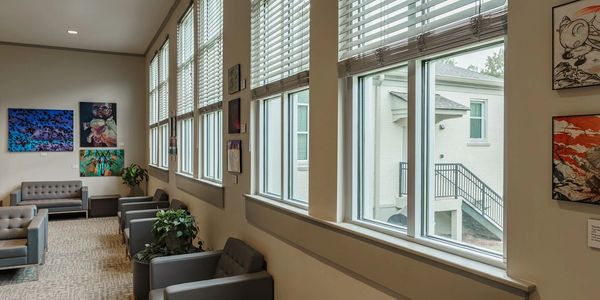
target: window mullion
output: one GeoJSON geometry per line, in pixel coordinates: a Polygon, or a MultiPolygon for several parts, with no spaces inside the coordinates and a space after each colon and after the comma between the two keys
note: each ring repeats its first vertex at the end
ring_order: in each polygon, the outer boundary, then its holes
{"type": "Polygon", "coordinates": [[[285,162],[289,162],[289,143],[290,139],[289,136],[290,132],[289,127],[285,125],[289,123],[289,114],[288,116],[289,108],[289,93],[285,93],[280,96],[281,106],[280,104],[281,112],[280,110],[281,118],[281,138],[280,140],[282,144],[281,147],[281,197],[282,200],[289,200],[289,165],[285,162]]]}
{"type": "Polygon", "coordinates": [[[412,237],[420,236],[422,232],[423,200],[422,202],[423,184],[423,148],[425,135],[423,129],[425,128],[422,123],[423,117],[421,113],[423,109],[423,98],[424,92],[422,88],[423,72],[420,61],[411,60],[408,64],[408,84],[407,88],[408,100],[408,153],[407,160],[408,164],[407,209],[407,234],[412,237]]]}

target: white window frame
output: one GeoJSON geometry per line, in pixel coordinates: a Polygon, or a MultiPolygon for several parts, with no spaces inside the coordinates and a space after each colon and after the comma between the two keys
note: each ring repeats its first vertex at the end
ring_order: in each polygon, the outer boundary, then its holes
{"type": "Polygon", "coordinates": [[[149,79],[150,83],[149,90],[149,156],[150,154],[149,165],[155,167],[167,170],[169,166],[168,142],[169,136],[168,124],[169,108],[169,54],[169,40],[167,39],[155,54],[149,66],[149,79]],[[166,66],[161,65],[164,54],[166,57],[166,66]],[[156,70],[152,72],[153,64],[156,64],[156,70]],[[164,129],[165,125],[167,129],[164,129]]]}
{"type": "Polygon", "coordinates": [[[195,169],[194,164],[197,147],[195,147],[195,129],[196,120],[194,114],[196,103],[194,94],[197,77],[195,73],[196,67],[196,48],[195,41],[197,33],[196,26],[196,14],[195,10],[196,6],[193,2],[187,10],[186,10],[177,26],[177,93],[178,151],[178,164],[177,173],[190,177],[194,175],[195,169]],[[183,51],[185,51],[182,41],[182,30],[186,28],[182,26],[188,17],[193,18],[191,38],[192,53],[187,58],[182,58],[183,51]],[[184,88],[181,76],[187,76],[182,72],[188,68],[192,68],[189,76],[193,76],[191,83],[191,95],[185,94],[181,94],[189,91],[183,91],[184,88]],[[185,96],[187,105],[191,104],[192,107],[181,105],[180,100],[185,96]]]}
{"type": "Polygon", "coordinates": [[[427,90],[424,86],[425,62],[466,51],[470,51],[496,44],[502,43],[505,39],[495,39],[458,48],[393,65],[356,74],[343,79],[346,103],[345,109],[346,141],[345,160],[351,174],[344,179],[344,191],[346,195],[344,221],[395,237],[501,268],[506,268],[506,229],[503,238],[504,251],[502,256],[486,250],[430,237],[426,235],[426,203],[428,196],[427,182],[431,182],[426,171],[427,162],[431,160],[433,152],[426,149],[434,135],[429,136],[426,132],[428,128],[423,110],[425,103],[427,90]],[[384,71],[397,68],[408,64],[408,163],[410,167],[408,171],[408,188],[407,215],[408,221],[406,229],[380,222],[360,219],[358,191],[359,185],[355,182],[360,179],[356,163],[358,156],[358,134],[355,120],[358,112],[357,108],[359,93],[359,78],[384,71]]]}
{"type": "Polygon", "coordinates": [[[475,117],[471,115],[471,111],[469,111],[469,140],[472,142],[487,142],[488,137],[487,133],[488,125],[487,127],[488,113],[488,101],[485,99],[475,98],[471,98],[469,104],[477,103],[481,105],[481,117],[475,117]],[[479,138],[471,138],[471,128],[470,123],[472,119],[476,119],[481,120],[481,133],[480,131],[481,137],[479,138]]]}

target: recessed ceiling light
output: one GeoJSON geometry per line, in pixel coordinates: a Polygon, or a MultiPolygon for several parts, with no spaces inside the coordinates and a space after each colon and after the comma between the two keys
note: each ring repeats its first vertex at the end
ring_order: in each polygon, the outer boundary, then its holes
{"type": "Polygon", "coordinates": [[[78,31],[74,30],[68,30],[67,33],[73,35],[77,35],[78,33],[78,31]]]}

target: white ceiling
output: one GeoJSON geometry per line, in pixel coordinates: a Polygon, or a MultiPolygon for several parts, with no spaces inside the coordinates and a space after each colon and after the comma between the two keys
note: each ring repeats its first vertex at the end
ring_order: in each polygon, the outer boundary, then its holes
{"type": "Polygon", "coordinates": [[[173,4],[176,0],[0,0],[0,42],[6,42],[52,46],[127,53],[143,54],[173,4]],[[69,29],[77,30],[80,34],[76,35],[66,34],[69,29]]]}

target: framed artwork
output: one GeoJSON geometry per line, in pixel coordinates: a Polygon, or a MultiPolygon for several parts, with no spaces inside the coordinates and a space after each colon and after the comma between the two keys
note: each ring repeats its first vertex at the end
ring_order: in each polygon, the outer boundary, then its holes
{"type": "Polygon", "coordinates": [[[8,108],[8,152],[68,152],[73,151],[73,110],[27,109],[12,109],[8,108]]]}
{"type": "Polygon", "coordinates": [[[124,164],[124,149],[117,149],[95,150],[88,149],[86,150],[80,150],[80,162],[79,166],[80,172],[80,177],[96,177],[117,176],[121,176],[124,164]]]}
{"type": "Polygon", "coordinates": [[[102,103],[80,102],[79,108],[80,110],[80,147],[94,147],[98,148],[105,147],[117,147],[117,107],[116,103],[102,103]]]}
{"type": "Polygon", "coordinates": [[[232,67],[228,69],[228,93],[231,94],[235,93],[240,91],[240,64],[237,64],[232,67]]]}
{"type": "Polygon", "coordinates": [[[552,195],[555,200],[600,204],[600,115],[582,115],[578,116],[561,116],[553,118],[553,170],[552,195]]]}
{"type": "Polygon", "coordinates": [[[241,122],[240,117],[241,119],[240,106],[240,98],[232,100],[231,99],[228,103],[228,133],[231,134],[239,134],[241,131],[241,122]]]}
{"type": "Polygon", "coordinates": [[[230,140],[227,142],[228,168],[228,172],[238,173],[242,173],[242,161],[241,152],[242,140],[230,140]]]}
{"type": "Polygon", "coordinates": [[[600,12],[600,0],[580,0],[553,7],[553,90],[599,85],[600,81],[600,18],[595,18],[600,12]]]}

